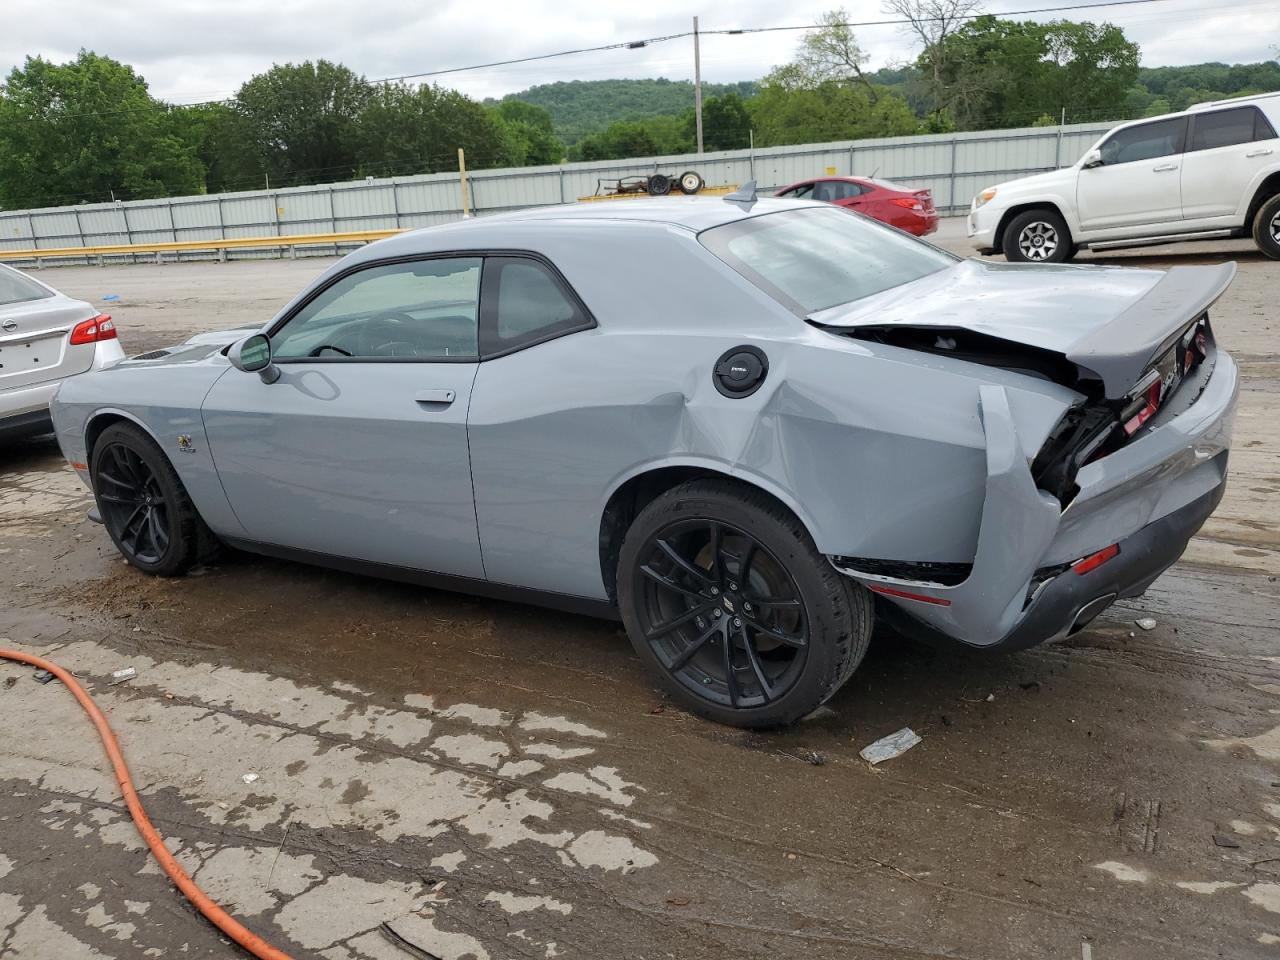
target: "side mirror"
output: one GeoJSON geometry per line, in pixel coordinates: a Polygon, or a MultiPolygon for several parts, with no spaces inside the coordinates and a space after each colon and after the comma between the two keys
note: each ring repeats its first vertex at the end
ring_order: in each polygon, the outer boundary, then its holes
{"type": "Polygon", "coordinates": [[[281,371],[272,361],[270,339],[264,334],[255,334],[233,344],[228,351],[228,359],[236,369],[246,372],[257,372],[264,383],[271,384],[280,379],[281,371]]]}
{"type": "Polygon", "coordinates": [[[1083,169],[1091,169],[1103,165],[1101,153],[1100,149],[1093,149],[1084,158],[1082,166],[1083,169]]]}

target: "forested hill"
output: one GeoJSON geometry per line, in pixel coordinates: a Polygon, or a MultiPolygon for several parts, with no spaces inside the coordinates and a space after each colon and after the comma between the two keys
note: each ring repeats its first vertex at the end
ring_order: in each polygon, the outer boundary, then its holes
{"type": "MultiPolygon", "coordinates": [[[[585,136],[603,131],[613,122],[621,120],[639,120],[662,115],[681,114],[693,105],[694,93],[692,81],[660,79],[619,79],[559,82],[534,86],[504,99],[517,99],[544,107],[551,113],[554,133],[567,145],[572,145],[585,136]]],[[[745,99],[754,94],[757,85],[753,80],[734,83],[703,83],[703,97],[708,98],[732,92],[745,99]]]]}

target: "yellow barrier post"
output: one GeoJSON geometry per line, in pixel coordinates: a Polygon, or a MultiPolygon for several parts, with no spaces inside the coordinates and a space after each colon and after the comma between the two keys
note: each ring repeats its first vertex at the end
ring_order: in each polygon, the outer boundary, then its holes
{"type": "Polygon", "coordinates": [[[458,160],[460,180],[460,186],[463,218],[469,218],[471,215],[469,206],[467,178],[465,162],[464,148],[458,147],[458,160]]]}

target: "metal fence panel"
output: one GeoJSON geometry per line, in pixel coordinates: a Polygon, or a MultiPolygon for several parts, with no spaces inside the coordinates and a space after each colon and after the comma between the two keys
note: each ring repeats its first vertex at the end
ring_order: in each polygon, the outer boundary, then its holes
{"type": "MultiPolygon", "coordinates": [[[[572,201],[596,193],[599,182],[663,172],[677,177],[686,170],[698,171],[709,185],[739,184],[754,178],[762,192],[824,174],[874,176],[918,189],[929,188],[942,212],[962,213],[974,193],[989,184],[1073,164],[1110,126],[1084,123],[1070,126],[875,139],[639,159],[575,163],[546,167],[470,172],[467,204],[476,215],[572,201]]],[[[206,196],[94,204],[35,210],[0,211],[0,249],[18,250],[325,233],[428,226],[457,219],[463,211],[458,173],[432,174],[206,196]]],[[[235,251],[241,257],[273,255],[262,251],[235,251]]],[[[203,257],[211,254],[195,252],[183,256],[203,257]]]]}

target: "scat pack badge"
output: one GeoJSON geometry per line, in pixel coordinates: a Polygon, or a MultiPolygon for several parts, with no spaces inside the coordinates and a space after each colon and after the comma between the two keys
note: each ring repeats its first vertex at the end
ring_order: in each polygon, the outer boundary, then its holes
{"type": "Polygon", "coordinates": [[[180,451],[190,453],[194,452],[191,435],[187,434],[178,434],[177,441],[180,451]]]}

